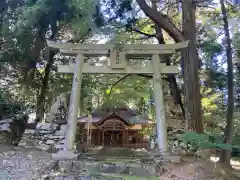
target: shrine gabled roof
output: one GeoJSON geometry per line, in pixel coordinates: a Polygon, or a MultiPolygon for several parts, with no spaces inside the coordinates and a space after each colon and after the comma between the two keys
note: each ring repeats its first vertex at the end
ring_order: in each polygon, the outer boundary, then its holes
{"type": "MultiPolygon", "coordinates": [[[[145,118],[139,114],[137,114],[135,110],[128,108],[114,108],[112,109],[107,111],[105,110],[98,110],[94,111],[91,113],[92,117],[92,123],[97,123],[101,121],[109,118],[113,116],[120,116],[118,117],[125,121],[127,122],[125,123],[132,124],[150,124],[150,120],[147,118],[145,118]]],[[[88,122],[88,115],[86,115],[78,118],[78,122],[80,122],[84,123],[88,122]]]]}

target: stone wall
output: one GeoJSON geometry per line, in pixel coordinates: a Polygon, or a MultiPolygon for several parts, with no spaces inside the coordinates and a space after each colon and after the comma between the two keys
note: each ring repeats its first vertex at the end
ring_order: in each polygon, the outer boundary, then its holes
{"type": "Polygon", "coordinates": [[[47,123],[39,123],[36,125],[36,129],[28,129],[24,130],[26,126],[24,124],[15,122],[11,119],[7,119],[5,120],[1,120],[0,123],[0,144],[16,145],[23,146],[26,148],[35,148],[40,149],[46,151],[50,151],[52,152],[57,151],[63,148],[64,140],[65,139],[66,125],[62,125],[47,123]]]}
{"type": "Polygon", "coordinates": [[[30,130],[26,129],[20,142],[19,141],[19,146],[23,146],[27,148],[35,148],[51,152],[55,152],[63,148],[64,140],[65,139],[66,125],[60,125],[48,123],[38,123],[36,127],[36,130],[30,130]]]}
{"type": "Polygon", "coordinates": [[[12,121],[12,119],[4,119],[6,120],[1,120],[0,123],[0,143],[3,144],[8,144],[12,143],[9,141],[11,141],[10,137],[11,139],[10,134],[11,130],[10,128],[10,124],[12,121]]]}

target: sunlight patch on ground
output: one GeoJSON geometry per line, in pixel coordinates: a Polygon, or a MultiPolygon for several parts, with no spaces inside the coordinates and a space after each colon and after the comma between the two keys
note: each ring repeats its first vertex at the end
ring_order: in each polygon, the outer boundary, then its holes
{"type": "MultiPolygon", "coordinates": [[[[233,167],[233,168],[238,169],[240,169],[240,160],[232,160],[232,158],[230,162],[233,167]]],[[[211,157],[210,156],[210,160],[216,163],[217,162],[219,161],[219,157],[213,157],[215,156],[211,157]]]]}

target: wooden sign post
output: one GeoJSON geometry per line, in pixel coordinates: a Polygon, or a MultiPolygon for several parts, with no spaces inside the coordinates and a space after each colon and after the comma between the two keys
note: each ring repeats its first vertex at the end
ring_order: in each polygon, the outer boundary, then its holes
{"type": "Polygon", "coordinates": [[[166,66],[166,64],[160,62],[159,54],[172,54],[181,49],[188,47],[189,42],[187,41],[179,43],[162,45],[134,44],[128,44],[115,46],[106,44],[58,44],[48,40],[48,46],[52,48],[59,49],[60,53],[70,56],[76,56],[75,64],[63,65],[58,65],[58,73],[72,73],[74,74],[70,104],[68,117],[68,121],[65,146],[64,152],[60,152],[52,156],[59,160],[75,158],[73,151],[76,132],[77,118],[77,112],[79,105],[80,93],[81,87],[82,73],[101,74],[153,74],[153,87],[156,111],[157,139],[158,149],[160,153],[164,153],[168,151],[166,123],[166,114],[164,105],[163,86],[161,75],[164,74],[169,74],[178,73],[178,68],[174,66],[166,66]],[[145,67],[137,68],[133,68],[126,63],[126,57],[140,57],[142,58],[151,57],[152,63],[145,67]],[[110,57],[110,66],[105,66],[101,67],[97,66],[93,66],[84,61],[84,57],[106,56],[106,55],[110,57]]]}

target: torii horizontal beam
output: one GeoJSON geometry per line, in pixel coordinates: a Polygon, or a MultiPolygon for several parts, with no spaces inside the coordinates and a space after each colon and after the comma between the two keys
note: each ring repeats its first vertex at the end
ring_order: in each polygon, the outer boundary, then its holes
{"type": "MultiPolygon", "coordinates": [[[[129,66],[125,66],[125,68],[123,69],[113,69],[109,67],[105,66],[92,66],[86,63],[83,64],[82,73],[95,74],[153,74],[153,69],[151,65],[145,66],[147,67],[137,68],[132,68],[129,66]]],[[[166,66],[165,63],[161,63],[159,71],[160,72],[163,74],[174,74],[179,72],[178,68],[175,66],[166,66]]],[[[72,64],[68,65],[58,65],[58,73],[74,73],[74,68],[75,64],[72,64]]]]}
{"type": "Polygon", "coordinates": [[[79,53],[83,54],[85,56],[92,56],[109,55],[111,50],[115,49],[119,49],[127,55],[146,56],[148,56],[154,54],[171,54],[176,52],[189,46],[189,41],[179,42],[181,43],[169,44],[121,44],[117,45],[105,44],[69,44],[71,43],[62,44],[51,41],[47,41],[48,46],[52,48],[59,49],[60,52],[67,55],[76,55],[79,53]]]}

